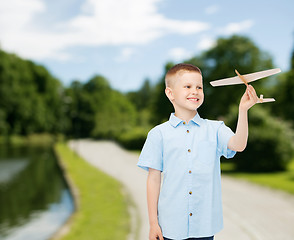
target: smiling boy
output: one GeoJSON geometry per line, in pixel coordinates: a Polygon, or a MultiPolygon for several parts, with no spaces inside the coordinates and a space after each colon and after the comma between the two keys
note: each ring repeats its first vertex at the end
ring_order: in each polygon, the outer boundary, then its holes
{"type": "Polygon", "coordinates": [[[236,133],[235,134],[221,121],[213,121],[201,118],[197,110],[204,101],[202,75],[199,68],[190,64],[177,64],[168,71],[165,78],[166,84],[165,93],[173,105],[175,112],[171,114],[169,121],[154,127],[149,133],[139,158],[138,166],[149,171],[147,181],[147,199],[150,229],[149,240],[166,239],[180,240],[185,239],[204,239],[209,240],[213,239],[215,234],[223,228],[223,222],[221,196],[220,157],[232,158],[237,151],[243,151],[246,147],[248,135],[248,127],[247,112],[258,100],[257,96],[253,87],[249,85],[241,99],[239,106],[239,114],[236,133]],[[161,171],[163,175],[163,182],[161,187],[161,171]]]}

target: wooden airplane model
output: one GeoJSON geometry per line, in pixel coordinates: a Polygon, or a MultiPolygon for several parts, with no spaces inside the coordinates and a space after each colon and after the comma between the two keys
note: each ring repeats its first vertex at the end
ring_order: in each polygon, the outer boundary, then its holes
{"type": "MultiPolygon", "coordinates": [[[[282,71],[278,68],[274,69],[273,69],[257,72],[253,73],[244,75],[240,75],[238,71],[236,69],[235,71],[238,76],[224,79],[212,81],[209,83],[214,87],[218,86],[233,85],[238,84],[242,84],[244,83],[247,87],[249,82],[255,81],[261,78],[264,78],[278,73],[282,71]]],[[[273,98],[263,98],[263,95],[260,95],[260,98],[258,99],[258,103],[272,102],[276,100],[273,98]]]]}

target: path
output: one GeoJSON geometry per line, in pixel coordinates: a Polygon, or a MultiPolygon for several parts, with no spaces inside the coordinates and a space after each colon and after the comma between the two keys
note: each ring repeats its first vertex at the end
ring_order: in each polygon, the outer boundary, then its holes
{"type": "MultiPolygon", "coordinates": [[[[84,140],[80,141],[72,141],[68,145],[87,161],[98,168],[120,181],[127,189],[137,207],[141,229],[139,235],[139,239],[135,240],[148,240],[149,228],[146,194],[146,182],[147,172],[139,169],[136,165],[138,159],[138,155],[124,150],[112,142],[102,141],[97,141],[84,140]]],[[[133,222],[138,223],[137,218],[133,222]]],[[[132,238],[128,240],[133,240],[132,238]]]]}
{"type": "MultiPolygon", "coordinates": [[[[222,176],[222,187],[223,201],[224,221],[225,229],[215,236],[216,240],[294,240],[294,196],[265,188],[248,183],[244,181],[222,176]]],[[[138,213],[140,218],[141,226],[138,240],[147,240],[149,230],[146,197],[146,182],[147,172],[137,167],[138,155],[124,150],[114,143],[106,141],[100,141],[82,140],[69,143],[70,147],[80,154],[85,160],[122,182],[127,189],[137,207],[138,213]]],[[[133,225],[138,221],[133,220],[133,225]]],[[[130,240],[134,237],[130,235],[130,240]]]]}

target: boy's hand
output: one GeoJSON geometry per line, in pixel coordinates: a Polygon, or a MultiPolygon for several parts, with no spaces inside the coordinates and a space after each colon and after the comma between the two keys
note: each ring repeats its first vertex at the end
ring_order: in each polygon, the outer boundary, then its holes
{"type": "Polygon", "coordinates": [[[258,102],[258,98],[254,88],[250,85],[248,85],[246,90],[241,99],[240,103],[239,108],[243,110],[248,110],[254,105],[258,102]]]}
{"type": "Polygon", "coordinates": [[[157,224],[153,224],[155,225],[151,225],[150,228],[149,236],[149,240],[155,240],[159,239],[160,240],[164,240],[163,237],[161,229],[159,225],[157,224]]]}

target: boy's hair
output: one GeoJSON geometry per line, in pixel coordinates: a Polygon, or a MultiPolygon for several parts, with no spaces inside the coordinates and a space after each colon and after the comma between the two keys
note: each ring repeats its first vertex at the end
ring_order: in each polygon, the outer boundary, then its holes
{"type": "Polygon", "coordinates": [[[166,74],[165,79],[165,83],[166,87],[170,87],[172,85],[175,80],[175,76],[180,73],[183,72],[197,72],[202,75],[201,71],[198,67],[191,64],[181,63],[174,65],[166,74]]]}

